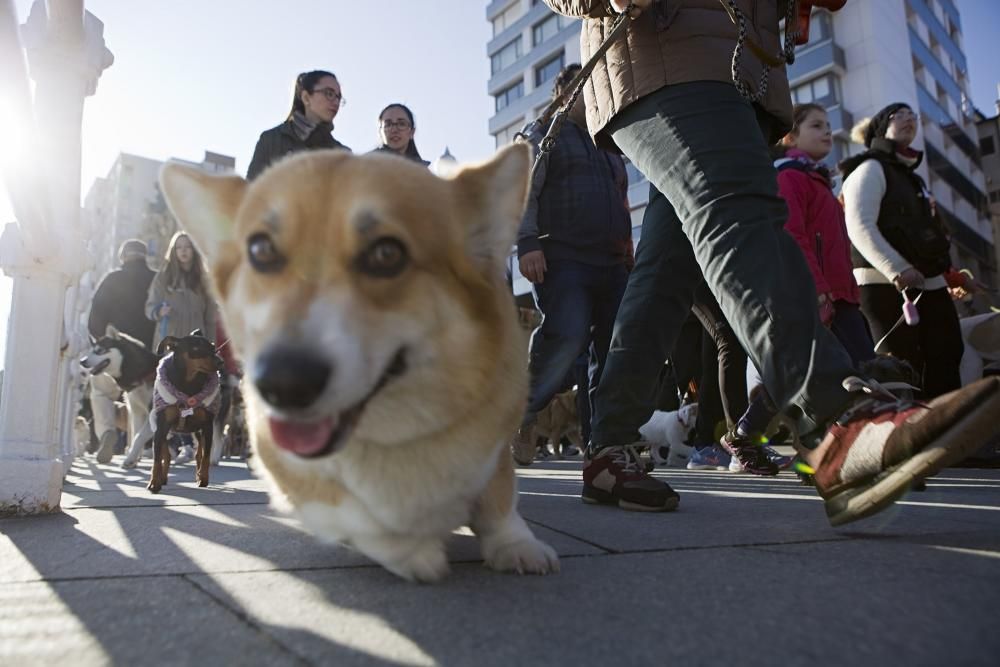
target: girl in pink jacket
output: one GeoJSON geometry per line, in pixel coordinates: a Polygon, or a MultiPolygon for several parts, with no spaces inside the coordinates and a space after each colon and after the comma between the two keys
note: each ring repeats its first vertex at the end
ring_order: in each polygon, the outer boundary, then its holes
{"type": "MultiPolygon", "coordinates": [[[[795,105],[793,128],[781,141],[777,147],[782,155],[775,163],[780,194],[788,205],[789,215],[784,229],[797,241],[810,268],[816,285],[817,303],[823,323],[829,327],[848,352],[856,366],[875,358],[874,344],[866,321],[860,310],[860,291],[853,275],[850,248],[843,208],[833,193],[830,172],[821,162],[832,150],[831,130],[824,107],[813,104],[795,105]]],[[[750,405],[733,432],[724,436],[721,444],[726,447],[728,438],[760,437],[777,411],[751,366],[749,370],[750,405]]],[[[772,460],[782,468],[792,462],[789,457],[779,457],[771,448],[765,448],[772,460]]],[[[731,464],[730,471],[740,472],[740,466],[731,464]]]]}
{"type": "Polygon", "coordinates": [[[825,110],[817,104],[801,104],[794,107],[794,128],[780,141],[779,148],[785,155],[774,163],[778,173],[779,192],[788,205],[789,214],[785,229],[798,242],[813,276],[821,318],[843,344],[856,365],[874,358],[874,345],[865,320],[860,310],[860,290],[854,277],[843,207],[833,194],[830,172],[820,161],[828,156],[832,147],[831,131],[825,110]]]}

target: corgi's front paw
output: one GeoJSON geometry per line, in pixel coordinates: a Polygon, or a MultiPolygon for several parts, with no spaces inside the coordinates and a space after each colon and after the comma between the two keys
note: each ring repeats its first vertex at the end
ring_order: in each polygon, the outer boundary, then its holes
{"type": "Polygon", "coordinates": [[[450,569],[443,545],[439,542],[423,544],[404,560],[400,562],[391,563],[386,565],[387,569],[408,580],[419,583],[436,583],[448,575],[450,569]]]}
{"type": "Polygon", "coordinates": [[[559,560],[555,551],[552,547],[531,535],[515,542],[492,545],[484,555],[486,565],[495,570],[505,572],[516,572],[520,574],[537,574],[541,575],[559,572],[559,560]]]}
{"type": "Polygon", "coordinates": [[[401,577],[410,581],[420,583],[434,583],[443,579],[450,571],[443,541],[436,539],[417,540],[410,538],[380,538],[352,539],[354,547],[380,564],[388,570],[401,577]]]}

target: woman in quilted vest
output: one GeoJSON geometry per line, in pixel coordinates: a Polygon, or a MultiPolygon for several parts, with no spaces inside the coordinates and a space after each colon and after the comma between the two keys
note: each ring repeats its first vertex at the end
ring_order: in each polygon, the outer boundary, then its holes
{"type": "Polygon", "coordinates": [[[922,178],[915,172],[924,154],[910,147],[917,133],[918,117],[907,104],[893,103],[856,127],[855,134],[869,150],[843,161],[840,166],[845,178],[843,196],[855,276],[861,287],[861,308],[870,325],[873,337],[882,341],[878,349],[910,362],[922,378],[923,397],[932,398],[961,387],[959,367],[964,348],[957,315],[944,274],[951,268],[950,241],[936,213],[934,202],[922,178]],[[911,324],[901,320],[904,300],[915,302],[919,320],[911,324]]]}

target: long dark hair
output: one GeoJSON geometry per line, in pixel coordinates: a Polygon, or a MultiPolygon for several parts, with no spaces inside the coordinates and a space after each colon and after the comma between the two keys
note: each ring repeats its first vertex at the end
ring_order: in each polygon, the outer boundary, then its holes
{"type": "Polygon", "coordinates": [[[165,274],[166,287],[171,288],[187,287],[193,291],[204,291],[202,287],[202,277],[203,267],[201,255],[187,233],[183,232],[177,232],[172,237],[166,253],[166,264],[159,270],[165,274]],[[193,256],[191,269],[185,272],[176,256],[175,246],[180,238],[185,238],[191,243],[193,256]]]}
{"type": "Polygon", "coordinates": [[[791,136],[797,136],[803,123],[812,111],[818,111],[826,115],[826,108],[821,105],[813,103],[803,103],[801,104],[795,104],[793,108],[793,123],[792,127],[786,135],[776,144],[772,148],[772,154],[776,160],[784,157],[789,147],[785,143],[785,139],[791,136]]]}
{"type": "MultiPolygon", "coordinates": [[[[393,108],[397,108],[403,111],[408,118],[412,129],[416,130],[415,118],[413,112],[405,105],[401,103],[392,103],[388,105],[379,113],[378,120],[381,123],[384,114],[389,110],[393,108]]],[[[403,154],[408,158],[418,161],[424,161],[415,145],[413,138],[411,137],[403,154]]]]}
{"type": "Polygon", "coordinates": [[[304,92],[311,93],[316,85],[322,78],[329,77],[337,80],[337,78],[333,73],[323,70],[315,70],[299,74],[296,79],[294,92],[291,109],[288,116],[290,120],[295,112],[305,115],[305,107],[300,95],[304,92]]]}

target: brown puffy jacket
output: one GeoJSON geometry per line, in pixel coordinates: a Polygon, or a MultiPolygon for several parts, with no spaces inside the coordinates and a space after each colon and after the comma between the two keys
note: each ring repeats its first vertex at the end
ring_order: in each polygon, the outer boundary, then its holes
{"type": "MultiPolygon", "coordinates": [[[[585,87],[588,127],[598,144],[608,148],[613,147],[610,138],[602,132],[613,117],[633,102],[667,85],[697,81],[720,81],[732,83],[732,56],[739,32],[719,0],[656,0],[653,5],[628,26],[626,36],[613,45],[597,65],[585,87]]],[[[609,3],[602,0],[544,0],[552,9],[564,15],[584,18],[581,34],[581,54],[585,63],[604,40],[617,14],[608,11],[609,3]]],[[[776,56],[782,47],[778,24],[786,9],[784,0],[735,0],[747,19],[748,37],[776,56]]],[[[785,67],[771,68],[766,95],[758,103],[776,120],[771,138],[776,141],[790,129],[792,118],[790,94],[785,67]]],[[[741,62],[741,78],[756,92],[763,65],[746,45],[741,62]]]]}

